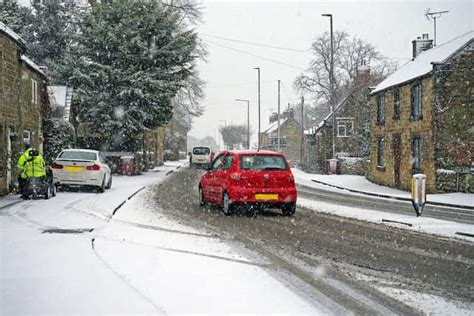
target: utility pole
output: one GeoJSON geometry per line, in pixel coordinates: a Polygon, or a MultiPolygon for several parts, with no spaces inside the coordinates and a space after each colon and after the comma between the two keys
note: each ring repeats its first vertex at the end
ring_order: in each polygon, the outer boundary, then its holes
{"type": "Polygon", "coordinates": [[[335,159],[335,116],[334,109],[335,111],[334,88],[334,50],[333,27],[333,18],[332,14],[322,14],[322,16],[330,18],[330,42],[331,40],[330,46],[331,50],[330,55],[330,79],[329,77],[330,83],[330,110],[332,114],[332,158],[335,159]]]}
{"type": "Polygon", "coordinates": [[[280,135],[280,82],[282,81],[278,80],[278,106],[277,121],[278,119],[277,128],[277,147],[279,153],[281,150],[280,135]]]}
{"type": "Polygon", "coordinates": [[[434,22],[434,42],[433,46],[436,46],[437,42],[436,40],[437,34],[436,23],[436,19],[441,17],[441,15],[450,12],[448,11],[442,11],[434,12],[430,12],[430,9],[428,8],[425,14],[426,17],[429,21],[431,17],[432,18],[434,22]]]}
{"type": "Polygon", "coordinates": [[[258,144],[257,151],[261,150],[260,149],[260,132],[261,128],[260,113],[260,67],[256,67],[252,69],[256,69],[258,72],[258,136],[258,144]]]}
{"type": "Polygon", "coordinates": [[[304,136],[304,96],[302,96],[301,99],[301,138],[300,161],[301,166],[303,163],[303,154],[304,136]]]}

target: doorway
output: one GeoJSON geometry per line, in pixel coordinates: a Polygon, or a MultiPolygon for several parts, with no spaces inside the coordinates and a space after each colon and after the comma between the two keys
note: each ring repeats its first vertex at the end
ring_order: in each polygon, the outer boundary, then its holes
{"type": "Polygon", "coordinates": [[[396,188],[401,188],[400,170],[401,160],[401,138],[400,134],[393,134],[392,140],[393,162],[393,166],[394,184],[396,188]]]}

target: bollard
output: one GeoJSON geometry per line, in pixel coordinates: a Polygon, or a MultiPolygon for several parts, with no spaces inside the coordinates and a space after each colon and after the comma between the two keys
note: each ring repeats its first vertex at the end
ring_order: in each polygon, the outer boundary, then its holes
{"type": "Polygon", "coordinates": [[[424,206],[426,202],[426,183],[427,179],[426,175],[422,174],[414,174],[412,178],[411,193],[413,207],[414,207],[417,217],[421,216],[424,206]]]}

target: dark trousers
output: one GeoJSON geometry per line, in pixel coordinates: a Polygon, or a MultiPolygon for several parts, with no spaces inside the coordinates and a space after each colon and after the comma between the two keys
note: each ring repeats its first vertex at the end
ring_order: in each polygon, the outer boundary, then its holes
{"type": "Polygon", "coordinates": [[[24,179],[20,176],[18,176],[18,181],[19,185],[20,193],[23,193],[23,191],[26,185],[28,180],[26,179],[24,179]]]}

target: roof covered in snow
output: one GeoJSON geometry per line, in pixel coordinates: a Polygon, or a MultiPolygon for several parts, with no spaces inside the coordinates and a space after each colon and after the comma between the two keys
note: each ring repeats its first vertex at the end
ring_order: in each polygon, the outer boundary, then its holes
{"type": "Polygon", "coordinates": [[[7,25],[0,21],[0,32],[5,34],[18,44],[24,49],[26,48],[26,43],[20,35],[19,35],[10,28],[7,25]]]}
{"type": "MultiPolygon", "coordinates": [[[[267,129],[263,132],[267,134],[269,133],[272,133],[278,130],[278,120],[277,120],[273,122],[267,127],[267,129]]],[[[280,126],[284,124],[288,119],[289,118],[283,118],[285,119],[280,119],[280,126]]]]}
{"type": "Polygon", "coordinates": [[[334,113],[336,113],[339,109],[348,99],[351,95],[350,93],[349,95],[345,96],[336,106],[333,111],[332,111],[321,121],[316,125],[309,129],[305,130],[305,134],[314,134],[326,124],[328,120],[332,117],[334,113]]]}
{"type": "Polygon", "coordinates": [[[470,31],[443,44],[420,53],[415,59],[408,62],[399,69],[376,86],[372,93],[373,94],[389,88],[425,75],[431,72],[433,69],[432,63],[443,63],[453,55],[473,40],[474,31],[470,31]]]}
{"type": "Polygon", "coordinates": [[[24,55],[22,55],[21,58],[22,61],[24,62],[33,69],[40,73],[41,74],[46,77],[46,75],[42,69],[35,63],[30,59],[24,55]]]}

